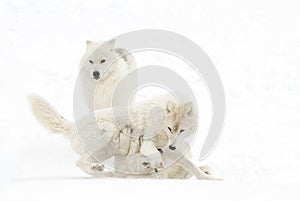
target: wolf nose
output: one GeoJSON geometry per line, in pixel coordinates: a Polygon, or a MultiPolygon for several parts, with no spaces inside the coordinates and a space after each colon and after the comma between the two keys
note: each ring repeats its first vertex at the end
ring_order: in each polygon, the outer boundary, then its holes
{"type": "Polygon", "coordinates": [[[100,75],[99,71],[95,71],[93,72],[93,76],[95,79],[99,79],[100,75]]]}
{"type": "Polygon", "coordinates": [[[169,145],[169,149],[171,150],[175,150],[177,148],[175,146],[171,145],[169,145]]]}

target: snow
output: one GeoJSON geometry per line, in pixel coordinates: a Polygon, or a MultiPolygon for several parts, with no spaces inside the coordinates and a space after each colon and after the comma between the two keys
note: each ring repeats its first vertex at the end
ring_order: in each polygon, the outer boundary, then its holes
{"type": "MultiPolygon", "coordinates": [[[[211,200],[300,200],[297,192],[300,176],[299,146],[300,138],[300,81],[299,59],[300,45],[299,6],[297,1],[276,2],[272,1],[206,1],[192,0],[184,1],[158,0],[146,1],[137,0],[123,1],[44,0],[1,0],[0,5],[0,22],[1,26],[0,39],[0,89],[3,94],[0,100],[0,124],[2,131],[0,135],[0,200],[7,200],[75,200],[98,199],[119,200],[123,199],[140,200],[169,199],[176,200],[198,200],[203,198],[211,200]],[[171,180],[117,179],[91,179],[78,169],[74,164],[78,157],[71,149],[66,139],[59,135],[50,134],[35,121],[29,111],[26,98],[29,93],[37,93],[48,99],[65,117],[72,118],[72,97],[80,58],[84,51],[86,39],[97,40],[105,40],[126,32],[147,28],[164,29],[178,33],[191,39],[200,45],[210,57],[216,66],[224,84],[227,102],[227,116],[223,135],[216,149],[204,164],[210,164],[215,175],[225,180],[219,182],[190,180],[184,181],[171,180]]],[[[210,115],[208,96],[200,79],[193,79],[189,81],[196,88],[202,113],[201,128],[204,134],[208,127],[210,115]]],[[[192,148],[196,160],[200,150],[198,145],[205,136],[201,135],[192,148]]],[[[156,64],[162,63],[158,55],[154,55],[156,64]]],[[[189,78],[190,73],[181,75],[189,78]]]]}

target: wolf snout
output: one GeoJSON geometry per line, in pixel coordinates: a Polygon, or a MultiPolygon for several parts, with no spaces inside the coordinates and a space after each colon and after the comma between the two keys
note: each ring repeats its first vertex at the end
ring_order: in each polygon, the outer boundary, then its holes
{"type": "Polygon", "coordinates": [[[100,77],[100,72],[98,71],[94,71],[93,74],[94,79],[98,80],[100,77]]]}

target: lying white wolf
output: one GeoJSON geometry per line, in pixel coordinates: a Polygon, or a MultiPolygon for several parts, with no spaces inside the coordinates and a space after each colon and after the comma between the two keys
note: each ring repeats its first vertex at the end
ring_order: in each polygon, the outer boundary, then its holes
{"type": "MultiPolygon", "coordinates": [[[[133,173],[140,174],[150,173],[163,165],[160,152],[155,148],[153,144],[147,142],[142,139],[142,133],[136,133],[139,135],[133,135],[133,130],[127,122],[124,122],[124,118],[120,118],[119,121],[123,126],[121,127],[114,122],[113,111],[109,108],[102,109],[94,112],[77,121],[76,125],[67,120],[57,113],[51,105],[47,103],[44,99],[37,95],[31,95],[29,98],[32,111],[35,116],[40,123],[52,131],[62,133],[69,139],[74,150],[80,155],[80,159],[76,163],[80,168],[89,174],[96,176],[103,168],[99,162],[102,162],[116,155],[120,155],[128,157],[128,160],[137,163],[131,167],[136,169],[129,170],[133,173]],[[134,160],[133,156],[129,157],[127,156],[135,154],[139,160],[134,160]],[[152,158],[146,155],[155,154],[156,151],[156,155],[152,155],[152,158]],[[86,144],[91,142],[91,147],[86,144]],[[78,136],[78,132],[83,134],[78,136]]],[[[135,108],[131,110],[133,115],[137,118],[135,122],[142,126],[145,124],[146,117],[142,116],[147,114],[140,108],[135,108]]]]}
{"type": "MultiPolygon", "coordinates": [[[[176,147],[179,138],[179,142],[183,140],[194,132],[195,125],[191,123],[194,118],[191,103],[187,103],[182,107],[169,99],[158,106],[163,106],[166,117],[164,126],[156,135],[149,139],[142,138],[146,129],[138,130],[142,132],[135,133],[135,128],[145,128],[150,125],[149,111],[155,104],[147,102],[135,102],[129,109],[130,118],[132,121],[132,125],[122,118],[114,117],[112,108],[102,109],[87,117],[78,122],[77,127],[57,113],[52,106],[40,97],[36,95],[30,96],[31,109],[36,117],[44,126],[52,131],[65,134],[69,139],[74,149],[81,157],[77,164],[84,171],[89,174],[96,176],[104,174],[102,165],[98,163],[114,156],[120,161],[116,161],[117,166],[115,168],[120,172],[135,174],[140,174],[151,177],[153,170],[156,172],[160,169],[164,161],[173,162],[178,159],[178,162],[166,170],[157,173],[159,178],[168,178],[171,174],[174,178],[191,176],[191,172],[199,179],[215,179],[194,165],[185,155],[181,157],[180,147],[176,147]],[[100,139],[104,146],[99,146],[90,153],[83,146],[80,138],[77,133],[77,129],[81,132],[96,135],[101,135],[100,139]],[[159,158],[161,153],[163,158],[159,158]],[[178,176],[174,173],[178,171],[178,176]],[[130,137],[135,135],[135,138],[130,137]]],[[[156,121],[163,121],[159,117],[156,121]]],[[[186,152],[190,147],[185,147],[186,152]]],[[[156,117],[161,116],[156,113],[156,117]]],[[[92,141],[97,141],[93,137],[92,141]]]]}

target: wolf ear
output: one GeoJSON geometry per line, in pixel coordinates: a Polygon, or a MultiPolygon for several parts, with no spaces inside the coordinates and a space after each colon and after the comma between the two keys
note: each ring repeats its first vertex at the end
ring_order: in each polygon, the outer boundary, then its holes
{"type": "Polygon", "coordinates": [[[167,114],[174,111],[175,110],[175,106],[173,102],[171,101],[167,101],[166,104],[166,108],[165,109],[167,113],[167,114]]]}
{"type": "Polygon", "coordinates": [[[126,61],[128,60],[128,56],[130,56],[130,54],[128,53],[129,52],[122,48],[116,48],[114,51],[126,61]]]}
{"type": "Polygon", "coordinates": [[[92,43],[94,43],[90,40],[86,40],[86,47],[87,47],[92,43]]]}
{"type": "Polygon", "coordinates": [[[184,106],[184,114],[189,115],[187,116],[191,116],[193,107],[193,102],[187,102],[189,103],[185,103],[184,106]]]}
{"type": "Polygon", "coordinates": [[[107,43],[111,49],[114,49],[115,45],[115,39],[110,39],[112,40],[107,41],[107,43]]]}

